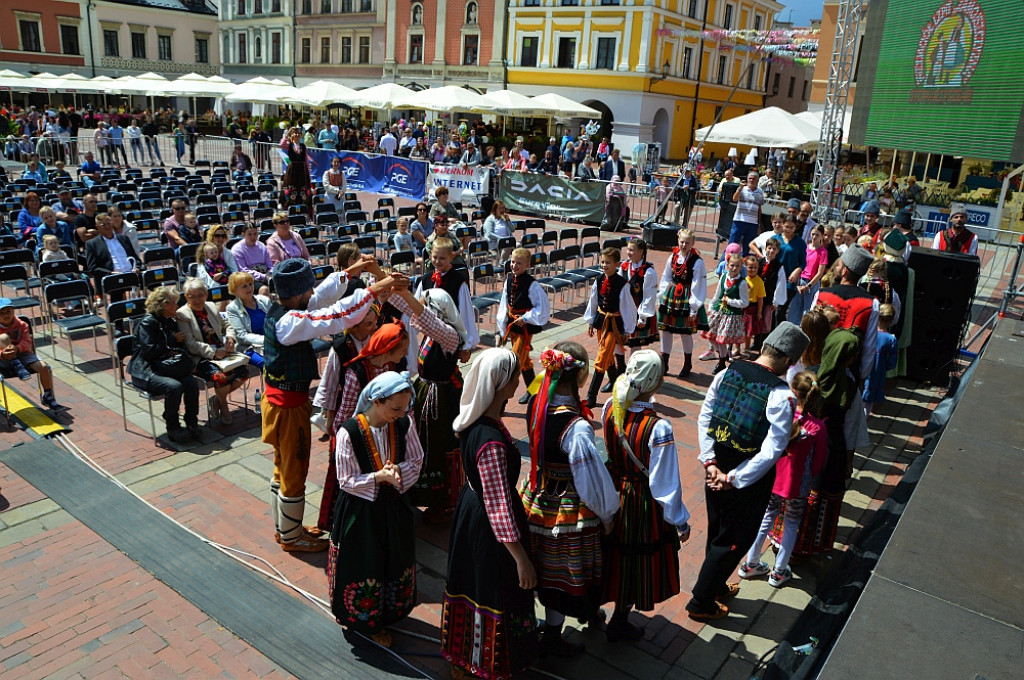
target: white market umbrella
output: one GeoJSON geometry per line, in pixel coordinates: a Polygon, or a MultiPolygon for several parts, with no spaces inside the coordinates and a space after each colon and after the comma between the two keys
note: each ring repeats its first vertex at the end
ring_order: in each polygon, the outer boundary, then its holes
{"type": "MultiPolygon", "coordinates": [[[[819,131],[819,136],[806,146],[816,146],[820,139],[820,132],[823,122],[823,111],[805,111],[795,114],[795,117],[808,123],[814,127],[819,131]]],[[[851,119],[851,115],[845,115],[843,123],[843,143],[848,143],[850,131],[851,119]]]]}
{"type": "Polygon", "coordinates": [[[205,97],[209,96],[216,97],[223,96],[235,90],[235,86],[226,80],[222,83],[215,82],[195,73],[189,73],[170,82],[159,92],[152,93],[170,96],[205,97]]]}
{"type": "Polygon", "coordinates": [[[530,98],[535,104],[555,111],[555,117],[574,118],[600,118],[602,114],[597,110],[558,94],[554,93],[547,93],[530,98]]]}
{"type": "Polygon", "coordinates": [[[62,84],[61,91],[75,93],[103,93],[109,91],[109,83],[99,82],[74,73],[69,73],[60,77],[62,84]]]}
{"type": "Polygon", "coordinates": [[[451,111],[461,111],[483,113],[492,113],[496,108],[495,104],[486,99],[481,95],[464,88],[456,86],[445,86],[443,87],[426,89],[415,93],[408,99],[403,108],[419,109],[442,112],[451,111]]]}
{"type": "Polygon", "coordinates": [[[711,143],[732,144],[741,146],[799,148],[811,142],[817,143],[820,132],[820,126],[815,126],[777,107],[768,107],[728,120],[722,121],[712,127],[699,129],[695,133],[698,140],[702,143],[711,143]]]}
{"type": "Polygon", "coordinates": [[[295,91],[294,95],[286,99],[277,100],[284,103],[296,103],[308,105],[317,108],[322,108],[332,104],[343,104],[351,106],[358,98],[358,93],[353,89],[334,82],[320,80],[300,88],[295,91]]]}
{"type": "Polygon", "coordinates": [[[232,102],[243,102],[261,104],[278,102],[280,97],[294,96],[296,89],[286,84],[276,85],[261,77],[257,77],[238,86],[231,93],[224,97],[225,101],[232,102]]]}
{"type": "Polygon", "coordinates": [[[494,112],[501,115],[509,116],[532,117],[530,116],[553,117],[558,113],[552,108],[541,105],[532,98],[526,95],[510,90],[499,90],[484,94],[483,97],[495,105],[494,112]]]}
{"type": "Polygon", "coordinates": [[[415,92],[403,86],[393,83],[383,83],[367,89],[357,91],[353,106],[383,110],[384,109],[406,108],[405,103],[415,92]]]}
{"type": "Polygon", "coordinates": [[[0,70],[0,90],[17,90],[28,85],[30,81],[22,74],[8,69],[0,70]]]}

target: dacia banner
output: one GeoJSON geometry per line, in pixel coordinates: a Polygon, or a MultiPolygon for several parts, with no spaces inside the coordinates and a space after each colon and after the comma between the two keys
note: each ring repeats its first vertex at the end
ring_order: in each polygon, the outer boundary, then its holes
{"type": "Polygon", "coordinates": [[[596,224],[602,221],[605,208],[605,183],[569,181],[563,178],[538,174],[527,174],[506,171],[502,173],[500,185],[500,197],[510,212],[530,213],[542,216],[562,216],[584,222],[596,224]]]}
{"type": "Polygon", "coordinates": [[[467,204],[478,205],[477,195],[488,193],[490,173],[489,167],[463,167],[459,165],[437,165],[431,164],[427,182],[427,192],[431,197],[436,186],[446,186],[449,190],[449,201],[467,204]]]}
{"type": "Polygon", "coordinates": [[[314,183],[320,183],[324,172],[328,170],[334,157],[339,157],[349,190],[394,195],[421,201],[425,194],[427,167],[425,162],[396,157],[373,155],[356,152],[309,149],[307,152],[309,161],[311,178],[314,183]]]}

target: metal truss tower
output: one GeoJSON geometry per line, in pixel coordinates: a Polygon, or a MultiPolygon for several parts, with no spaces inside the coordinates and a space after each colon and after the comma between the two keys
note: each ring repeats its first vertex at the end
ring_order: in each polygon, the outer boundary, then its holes
{"type": "MultiPolygon", "coordinates": [[[[836,182],[842,145],[843,127],[847,106],[850,85],[854,76],[855,56],[861,16],[866,0],[839,0],[834,42],[830,62],[829,75],[811,198],[814,220],[822,222],[830,218],[840,201],[840,195],[836,193],[836,182]]],[[[819,45],[819,59],[821,54],[819,45]]]]}

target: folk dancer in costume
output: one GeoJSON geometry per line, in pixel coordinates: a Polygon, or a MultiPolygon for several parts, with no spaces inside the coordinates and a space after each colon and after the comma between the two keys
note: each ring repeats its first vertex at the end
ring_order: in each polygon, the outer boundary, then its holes
{"type": "Polygon", "coordinates": [[[312,533],[302,525],[305,503],[305,484],[309,465],[311,436],[309,386],[318,377],[317,360],[310,341],[323,335],[338,333],[360,322],[369,311],[377,294],[390,289],[394,279],[382,276],[374,258],[362,259],[349,270],[332,274],[317,286],[308,260],[294,258],[279,263],[273,270],[278,299],[266,314],[264,354],[265,390],[261,399],[262,441],[274,447],[274,470],[271,485],[271,509],[282,550],[290,552],[313,552],[327,549],[327,541],[312,533]],[[358,275],[364,268],[379,276],[376,284],[342,299],[339,293],[347,287],[347,277],[358,275]]]}
{"type": "MultiPolygon", "coordinates": [[[[331,451],[336,450],[336,433],[343,423],[353,417],[360,393],[372,379],[385,372],[397,370],[398,363],[405,357],[409,344],[409,334],[401,323],[386,323],[376,330],[356,356],[349,359],[345,362],[342,383],[329,404],[333,419],[327,421],[327,430],[332,442],[331,451]]],[[[333,511],[339,492],[337,484],[337,474],[332,455],[323,488],[318,525],[322,529],[329,529],[333,511]]]]}
{"type": "Polygon", "coordinates": [[[626,340],[635,330],[637,319],[637,309],[625,278],[618,275],[621,255],[619,248],[604,248],[600,255],[600,265],[603,273],[595,280],[584,316],[589,337],[598,336],[598,352],[594,365],[594,375],[589,389],[587,403],[589,407],[597,403],[598,393],[606,371],[613,377],[617,377],[625,368],[624,355],[616,353],[623,350],[626,340]]]}
{"type": "Polygon", "coordinates": [[[531,255],[526,248],[515,248],[509,260],[512,276],[507,277],[502,293],[497,313],[497,336],[503,346],[506,340],[511,342],[511,349],[517,357],[527,391],[519,401],[520,405],[528,403],[530,397],[529,388],[535,378],[532,360],[530,356],[533,336],[542,331],[550,316],[550,303],[548,295],[528,272],[530,267],[531,255]]]}
{"type": "Polygon", "coordinates": [[[520,366],[514,353],[502,348],[488,348],[481,353],[467,373],[459,415],[454,422],[468,483],[460,493],[452,527],[441,623],[441,652],[453,667],[452,676],[457,679],[470,675],[495,680],[507,679],[527,669],[540,652],[533,593],[538,577],[529,553],[529,531],[525,510],[514,490],[520,473],[520,459],[515,442],[502,422],[505,405],[516,393],[520,366]]]}
{"type": "Polygon", "coordinates": [[[690,618],[703,622],[728,616],[729,609],[722,601],[738,593],[739,585],[726,581],[756,537],[773,487],[776,462],[785,451],[791,435],[795,402],[788,386],[780,377],[799,359],[808,343],[808,337],[794,324],[783,322],[766,338],[762,352],[755,361],[737,361],[713,378],[698,416],[699,459],[705,469],[708,533],[704,560],[686,608],[690,618]]]}
{"type": "Polygon", "coordinates": [[[423,276],[415,294],[418,299],[421,292],[434,288],[440,288],[446,291],[453,301],[461,319],[463,327],[467,333],[464,346],[460,351],[459,358],[463,363],[468,362],[471,352],[479,343],[479,333],[476,323],[474,310],[468,284],[468,278],[465,268],[454,268],[457,241],[452,238],[439,238],[433,241],[430,253],[432,269],[430,276],[423,276]]]}
{"type": "Polygon", "coordinates": [[[414,380],[415,412],[418,432],[426,457],[420,479],[410,492],[410,500],[414,505],[426,507],[425,517],[436,524],[449,520],[465,480],[458,443],[452,425],[457,415],[463,384],[458,365],[459,353],[465,345],[467,334],[451,296],[442,288],[431,288],[415,296],[397,288],[390,300],[399,312],[408,315],[410,325],[418,331],[422,339],[418,349],[418,374],[414,380]]]}
{"type": "Polygon", "coordinates": [[[643,637],[643,630],[628,623],[628,615],[633,606],[642,611],[651,611],[656,604],[680,593],[678,549],[690,537],[689,512],[683,502],[672,422],[655,414],[651,398],[665,382],[660,354],[649,349],[632,353],[624,375],[617,379],[612,399],[605,404],[602,419],[608,455],[606,466],[618,491],[621,507],[614,529],[606,544],[604,579],[604,602],[615,602],[615,610],[606,628],[607,641],[638,640],[643,637]]]}
{"type": "MultiPolygon", "coordinates": [[[[894,292],[902,302],[902,308],[892,324],[890,331],[898,340],[898,356],[896,368],[889,372],[886,377],[906,376],[907,352],[912,341],[912,324],[905,320],[913,318],[914,293],[916,281],[915,271],[906,264],[910,250],[914,244],[901,230],[897,229],[889,233],[883,241],[884,252],[883,256],[886,262],[888,279],[894,292]]],[[[901,211],[897,217],[908,212],[901,211]]]]}
{"type": "Polygon", "coordinates": [[[960,253],[970,255],[977,255],[978,237],[966,227],[968,216],[965,205],[961,203],[952,203],[950,211],[949,227],[937,233],[933,239],[932,248],[945,252],[960,253]]]}
{"type": "Polygon", "coordinates": [[[760,322],[760,331],[756,337],[753,349],[759,352],[764,340],[774,327],[775,309],[786,304],[787,296],[786,280],[779,257],[780,251],[780,241],[775,238],[768,238],[763,249],[764,256],[758,259],[757,263],[759,275],[764,284],[766,295],[765,303],[762,308],[762,316],[760,322]]]}
{"type": "Polygon", "coordinates": [[[412,396],[412,386],[405,373],[385,372],[370,381],[360,394],[354,416],[342,425],[337,434],[336,466],[341,490],[333,520],[327,569],[329,595],[332,611],[340,625],[370,637],[379,644],[389,648],[391,637],[386,627],[406,617],[416,603],[416,580],[415,537],[413,511],[404,495],[418,477],[423,457],[415,427],[407,414],[412,396]]]}
{"type": "Polygon", "coordinates": [[[331,159],[330,168],[323,173],[322,180],[322,185],[324,189],[324,201],[335,208],[335,212],[344,217],[344,210],[345,198],[347,190],[347,180],[345,172],[341,168],[341,157],[335,156],[331,159]]]}
{"type": "MultiPolygon", "coordinates": [[[[642,239],[634,237],[630,239],[626,246],[626,260],[621,264],[619,274],[626,280],[637,311],[637,319],[636,329],[626,342],[628,346],[635,349],[656,342],[658,338],[656,319],[658,280],[655,268],[646,258],[648,249],[646,242],[642,239]]],[[[620,347],[615,349],[616,355],[616,372],[621,375],[625,369],[624,350],[620,347]]],[[[601,392],[611,392],[615,376],[609,375],[609,380],[601,392]]]]}
{"type": "Polygon", "coordinates": [[[796,398],[796,407],[790,440],[785,453],[776,464],[776,474],[771,496],[758,534],[738,572],[739,578],[748,579],[768,574],[769,585],[777,588],[793,577],[789,562],[806,505],[812,478],[818,475],[825,462],[828,445],[824,422],[820,419],[822,404],[821,392],[814,373],[809,371],[800,371],[790,382],[791,390],[796,398]],[[774,569],[761,559],[765,541],[770,531],[781,517],[784,529],[774,569]]]}
{"type": "Polygon", "coordinates": [[[693,334],[698,330],[707,330],[707,317],[704,305],[707,289],[707,271],[699,252],[694,248],[695,238],[691,230],[683,229],[678,232],[678,246],[674,248],[666,263],[659,284],[658,315],[658,327],[661,331],[660,344],[664,373],[668,374],[669,359],[673,346],[673,336],[680,336],[684,354],[684,364],[677,377],[685,379],[692,371],[693,334]]]}
{"type": "Polygon", "coordinates": [[[584,645],[567,641],[560,635],[565,615],[588,621],[597,614],[601,596],[603,573],[602,527],[605,535],[610,534],[619,502],[618,494],[595,446],[595,434],[579,398],[579,388],[586,383],[588,359],[585,349],[575,342],[560,342],[553,349],[542,352],[541,359],[545,372],[542,384],[530,407],[528,422],[531,462],[530,473],[519,489],[530,527],[531,551],[537,571],[539,600],[546,608],[542,649],[545,654],[561,657],[576,656],[584,651],[584,645]]]}
{"type": "Polygon", "coordinates": [[[709,331],[702,332],[702,336],[709,340],[717,351],[718,363],[713,373],[717,374],[725,369],[729,354],[729,344],[741,344],[745,336],[743,321],[743,311],[749,304],[749,292],[746,280],[743,275],[743,261],[741,256],[737,254],[728,258],[726,270],[721,276],[716,294],[710,305],[711,310],[708,316],[709,331]]]}
{"type": "Polygon", "coordinates": [[[861,440],[861,428],[866,429],[866,417],[863,410],[863,395],[858,386],[864,384],[873,368],[877,344],[879,303],[871,294],[855,285],[866,273],[873,260],[871,254],[862,247],[852,246],[842,255],[839,267],[840,283],[819,291],[814,305],[833,309],[839,317],[835,327],[826,337],[817,376],[824,403],[823,411],[829,443],[829,453],[822,472],[811,489],[808,504],[793,555],[806,556],[832,553],[847,483],[852,473],[853,451],[861,440]]]}

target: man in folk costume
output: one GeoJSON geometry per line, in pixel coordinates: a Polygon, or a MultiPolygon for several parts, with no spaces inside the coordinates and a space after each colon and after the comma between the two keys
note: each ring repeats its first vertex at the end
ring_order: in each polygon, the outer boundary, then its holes
{"type": "Polygon", "coordinates": [[[664,385],[663,365],[658,352],[640,349],[631,355],[625,374],[617,378],[612,399],[605,404],[602,419],[608,456],[606,466],[619,493],[621,506],[618,519],[605,547],[604,601],[615,603],[615,610],[605,631],[609,642],[642,639],[643,630],[628,623],[629,610],[652,611],[656,604],[677,595],[680,590],[678,549],[690,537],[689,512],[684,503],[671,420],[657,416],[650,398],[664,385]]]}
{"type": "Polygon", "coordinates": [[[550,316],[550,303],[548,295],[528,272],[531,258],[528,249],[516,248],[511,254],[510,260],[511,276],[507,277],[497,312],[497,320],[499,344],[510,341],[512,351],[517,357],[527,391],[519,400],[520,405],[528,403],[530,396],[528,389],[536,377],[530,356],[533,336],[542,331],[550,316]]]}
{"type": "MultiPolygon", "coordinates": [[[[894,291],[902,302],[902,308],[889,331],[898,338],[899,357],[897,361],[897,366],[888,373],[887,377],[894,377],[906,375],[907,353],[912,341],[912,324],[909,320],[913,318],[916,277],[914,270],[907,265],[907,254],[914,244],[900,228],[890,232],[883,241],[888,280],[894,291]]],[[[896,216],[909,215],[908,211],[901,211],[896,216]]]]}
{"type": "Polygon", "coordinates": [[[393,278],[383,277],[373,258],[362,259],[347,271],[331,274],[318,287],[308,260],[293,258],[281,262],[274,267],[273,275],[278,298],[266,315],[264,355],[265,392],[262,396],[262,441],[274,447],[274,471],[271,483],[271,507],[281,548],[288,552],[315,552],[327,549],[327,541],[302,525],[305,503],[305,485],[309,464],[311,438],[309,386],[318,376],[317,360],[311,342],[314,338],[341,332],[360,322],[369,311],[378,293],[391,289],[393,278]],[[365,268],[380,277],[375,285],[342,299],[341,292],[346,289],[348,276],[357,274],[365,268]]]}
{"type": "Polygon", "coordinates": [[[591,407],[597,403],[598,394],[606,371],[617,377],[625,369],[624,354],[616,355],[616,349],[622,349],[629,335],[634,332],[637,321],[637,310],[625,278],[618,274],[621,255],[618,248],[604,248],[600,255],[600,265],[603,273],[595,280],[584,318],[588,326],[588,337],[598,336],[598,353],[594,363],[594,373],[588,393],[587,405],[591,407]]]}
{"type": "MultiPolygon", "coordinates": [[[[629,240],[626,247],[627,256],[620,266],[619,275],[625,279],[637,310],[637,324],[634,332],[625,343],[634,351],[658,340],[658,330],[656,324],[656,313],[658,289],[658,276],[654,265],[647,261],[647,244],[643,239],[635,237],[629,240]]],[[[624,347],[620,347],[615,349],[616,357],[616,375],[609,375],[609,381],[602,389],[603,394],[611,392],[616,377],[625,371],[624,347]]]]}
{"type": "Polygon", "coordinates": [[[761,353],[755,361],[735,361],[725,370],[716,375],[709,388],[698,417],[699,459],[705,469],[708,528],[705,558],[686,608],[691,619],[702,621],[718,619],[728,615],[729,609],[722,601],[738,592],[738,584],[727,582],[728,576],[736,569],[743,554],[756,537],[774,483],[775,463],[784,452],[791,435],[795,399],[783,378],[788,368],[798,361],[809,343],[809,338],[794,323],[782,322],[766,339],[761,353]]]}
{"type": "Polygon", "coordinates": [[[965,227],[969,216],[963,203],[952,203],[950,211],[949,227],[939,232],[934,238],[932,248],[945,252],[960,253],[970,255],[977,255],[978,236],[965,227]]]}

